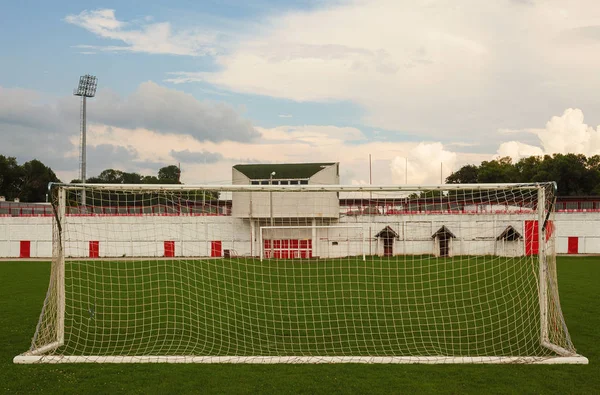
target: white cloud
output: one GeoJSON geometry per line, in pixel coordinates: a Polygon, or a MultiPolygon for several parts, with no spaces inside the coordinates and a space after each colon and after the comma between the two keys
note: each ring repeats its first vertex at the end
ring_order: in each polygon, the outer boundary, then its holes
{"type": "Polygon", "coordinates": [[[546,128],[537,133],[545,152],[554,153],[580,153],[588,156],[600,153],[600,129],[595,129],[584,123],[584,119],[583,112],[579,109],[570,109],[565,110],[562,116],[555,116],[546,124],[546,128]]]}
{"type": "Polygon", "coordinates": [[[407,183],[413,185],[419,184],[423,185],[428,184],[436,184],[440,183],[440,179],[445,180],[455,168],[457,161],[457,154],[453,152],[445,150],[442,144],[438,143],[419,143],[415,148],[411,150],[410,155],[406,157],[396,156],[391,162],[391,166],[393,182],[399,184],[407,183]]]}
{"type": "Polygon", "coordinates": [[[535,129],[535,133],[538,137],[540,146],[536,146],[516,141],[505,142],[501,144],[497,152],[497,157],[509,156],[515,161],[528,156],[540,156],[546,154],[565,154],[569,153],[582,154],[589,156],[600,154],[600,127],[594,128],[584,123],[584,116],[582,110],[569,108],[560,116],[553,116],[547,123],[545,129],[535,129]]]}
{"type": "Polygon", "coordinates": [[[525,157],[534,156],[543,156],[544,154],[543,150],[539,147],[534,146],[520,142],[516,141],[509,141],[501,144],[497,151],[496,158],[506,157],[510,157],[513,161],[513,163],[516,162],[525,157]]]}
{"type": "Polygon", "coordinates": [[[419,136],[424,140],[458,140],[489,145],[492,132],[506,129],[494,135],[495,142],[501,143],[505,134],[515,130],[527,131],[526,127],[550,118],[556,111],[576,104],[584,108],[597,108],[600,104],[597,94],[600,84],[596,77],[600,62],[600,11],[595,0],[564,1],[548,0],[543,2],[462,0],[451,2],[436,0],[418,0],[407,2],[392,0],[329,0],[310,10],[270,12],[264,16],[231,24],[226,34],[209,27],[183,28],[172,22],[157,22],[149,18],[132,21],[119,20],[111,9],[88,10],[67,16],[65,20],[98,36],[123,44],[100,47],[81,45],[85,52],[104,50],[185,55],[212,55],[219,67],[216,71],[172,71],[164,81],[177,84],[198,81],[212,84],[221,90],[263,95],[300,101],[349,101],[361,107],[364,123],[371,127],[404,132],[419,136]]]}
{"type": "Polygon", "coordinates": [[[487,142],[489,134],[501,128],[522,129],[535,120],[548,119],[556,109],[569,106],[572,97],[593,108],[599,105],[596,93],[600,87],[595,74],[600,64],[600,56],[596,50],[600,40],[594,29],[578,29],[583,26],[600,25],[600,10],[592,0],[569,2],[553,0],[528,4],[522,2],[465,0],[453,2],[422,0],[407,2],[392,0],[326,2],[319,8],[308,11],[296,11],[268,16],[262,22],[262,28],[239,36],[236,44],[215,58],[221,69],[213,72],[183,72],[168,81],[175,82],[203,81],[234,91],[302,101],[350,101],[364,108],[363,122],[372,127],[409,132],[430,140],[465,137],[481,142],[487,142]]]}
{"type": "Polygon", "coordinates": [[[129,23],[116,19],[115,10],[109,9],[98,9],[96,10],[87,10],[75,15],[69,15],[64,18],[66,22],[83,28],[100,37],[121,42],[125,45],[96,46],[82,45],[78,47],[110,51],[123,51],[156,54],[186,55],[193,56],[215,54],[217,50],[215,46],[217,34],[198,29],[184,30],[173,29],[170,23],[166,22],[156,23],[151,23],[151,19],[146,19],[137,23],[129,23]]]}

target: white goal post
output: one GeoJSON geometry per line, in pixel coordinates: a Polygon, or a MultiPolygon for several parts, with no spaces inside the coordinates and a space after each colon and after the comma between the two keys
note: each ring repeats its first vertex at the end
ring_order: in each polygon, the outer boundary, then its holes
{"type": "Polygon", "coordinates": [[[13,359],[15,363],[417,363],[485,363],[588,364],[573,345],[560,305],[556,267],[554,209],[556,186],[552,183],[482,184],[411,186],[270,185],[191,186],[183,185],[53,184],[51,190],[53,211],[53,256],[48,289],[30,348],[13,359]]]}

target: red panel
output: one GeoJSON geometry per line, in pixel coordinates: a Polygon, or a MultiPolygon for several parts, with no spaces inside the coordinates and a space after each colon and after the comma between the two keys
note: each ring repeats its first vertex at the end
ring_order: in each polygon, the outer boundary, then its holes
{"type": "Polygon", "coordinates": [[[288,259],[290,257],[289,252],[288,250],[282,250],[281,253],[281,258],[284,259],[288,259]]]}
{"type": "Polygon", "coordinates": [[[220,241],[211,241],[211,257],[221,257],[222,255],[222,242],[220,241]]]}
{"type": "Polygon", "coordinates": [[[537,221],[533,220],[526,220],[525,223],[525,251],[526,255],[534,255],[538,254],[539,248],[539,240],[538,225],[537,221]]]}
{"type": "Polygon", "coordinates": [[[270,248],[270,240],[264,240],[264,248],[270,248]]]}
{"type": "Polygon", "coordinates": [[[288,247],[289,249],[289,240],[282,240],[281,243],[281,248],[287,249],[288,247]]]}
{"type": "Polygon", "coordinates": [[[568,237],[568,254],[578,254],[578,237],[568,237]]]}
{"type": "Polygon", "coordinates": [[[164,256],[167,257],[174,257],[175,255],[175,242],[173,241],[164,241],[164,256]]]}
{"type": "Polygon", "coordinates": [[[274,240],[273,243],[273,248],[277,248],[277,249],[281,248],[281,240],[274,240]]]}
{"type": "Polygon", "coordinates": [[[89,257],[92,258],[98,258],[99,256],[99,241],[89,241],[89,257]]]}
{"type": "Polygon", "coordinates": [[[299,248],[299,242],[301,241],[297,240],[290,240],[290,247],[295,249],[299,248]]]}
{"type": "Polygon", "coordinates": [[[300,248],[301,248],[305,249],[309,247],[309,240],[300,240],[300,248]]]}
{"type": "Polygon", "coordinates": [[[20,258],[30,258],[30,251],[31,243],[28,239],[27,241],[20,241],[20,258]]]}

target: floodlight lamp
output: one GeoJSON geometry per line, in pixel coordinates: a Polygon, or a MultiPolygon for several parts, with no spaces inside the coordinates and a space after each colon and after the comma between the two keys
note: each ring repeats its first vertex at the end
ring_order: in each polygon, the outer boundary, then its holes
{"type": "Polygon", "coordinates": [[[276,174],[276,173],[274,170],[271,174],[271,176],[275,176],[276,174]]]}
{"type": "Polygon", "coordinates": [[[94,97],[96,93],[97,85],[97,77],[92,75],[87,74],[80,77],[78,88],[74,90],[74,95],[88,97],[94,97]]]}

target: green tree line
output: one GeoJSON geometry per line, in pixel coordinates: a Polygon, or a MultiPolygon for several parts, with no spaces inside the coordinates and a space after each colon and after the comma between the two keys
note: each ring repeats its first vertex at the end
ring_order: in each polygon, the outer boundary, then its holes
{"type": "MultiPolygon", "coordinates": [[[[143,175],[133,172],[131,173],[113,169],[108,169],[104,170],[97,176],[91,177],[86,180],[86,183],[121,184],[181,184],[180,179],[180,170],[178,166],[174,165],[169,165],[159,169],[157,176],[151,175],[143,175]]],[[[73,183],[81,183],[80,179],[75,179],[70,182],[73,183]]]]}
{"type": "MultiPolygon", "coordinates": [[[[0,156],[0,196],[4,196],[8,202],[17,198],[23,202],[42,202],[46,200],[47,189],[50,182],[61,182],[52,169],[36,159],[24,163],[19,165],[15,157],[0,156]]],[[[103,170],[99,175],[88,178],[85,183],[124,184],[180,184],[180,168],[174,164],[159,169],[157,175],[144,175],[112,169],[103,170]]],[[[209,200],[218,198],[218,192],[209,191],[205,196],[201,193],[194,194],[194,200],[209,200]]],[[[82,180],[74,179],[70,183],[77,183],[82,180]]]]}
{"type": "Polygon", "coordinates": [[[499,158],[495,160],[482,162],[479,166],[470,164],[464,166],[446,178],[446,182],[454,184],[461,183],[524,183],[553,181],[557,183],[559,196],[595,196],[600,195],[600,155],[595,155],[590,157],[580,154],[554,154],[541,157],[530,157],[524,158],[515,163],[508,157],[499,158]]]}

